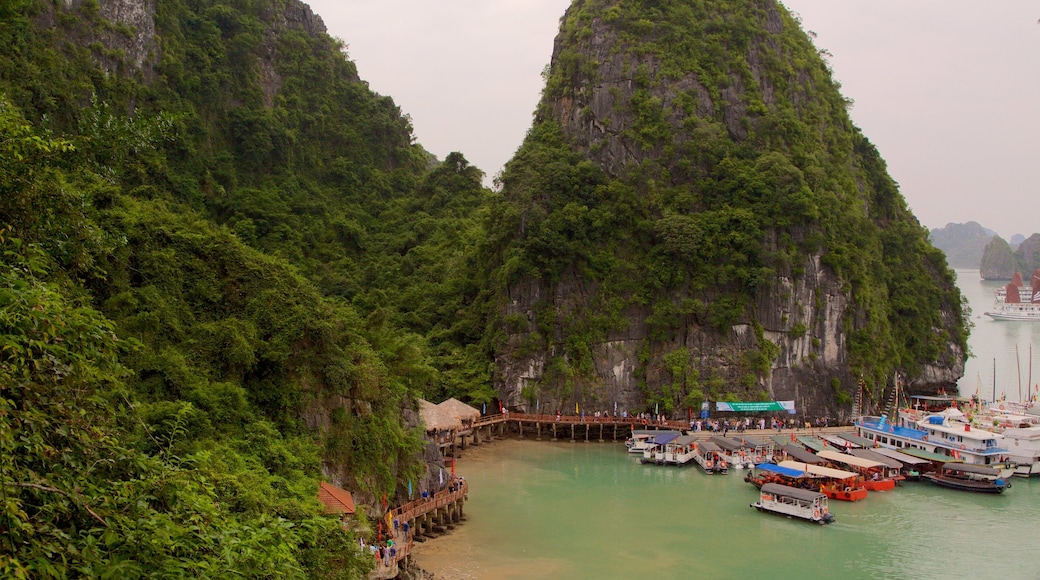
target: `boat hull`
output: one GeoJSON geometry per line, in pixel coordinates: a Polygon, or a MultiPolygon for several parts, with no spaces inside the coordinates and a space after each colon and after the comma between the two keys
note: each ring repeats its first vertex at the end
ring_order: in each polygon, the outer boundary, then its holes
{"type": "Polygon", "coordinates": [[[894,489],[896,485],[895,480],[889,479],[882,480],[867,480],[863,481],[863,487],[869,491],[886,491],[894,489]]]}
{"type": "Polygon", "coordinates": [[[866,499],[868,492],[866,488],[862,487],[853,488],[848,486],[841,488],[831,488],[826,486],[822,486],[819,491],[831,499],[854,502],[866,499]]]}
{"type": "Polygon", "coordinates": [[[937,485],[951,489],[979,493],[1000,494],[1004,492],[1006,488],[1011,487],[1010,481],[1002,485],[996,482],[988,481],[965,480],[932,474],[925,474],[921,476],[937,485]]]}
{"type": "Polygon", "coordinates": [[[782,511],[773,506],[767,505],[763,505],[761,501],[749,505],[758,511],[784,517],[798,519],[822,525],[828,524],[834,522],[834,516],[830,513],[824,513],[817,516],[813,513],[806,514],[798,512],[793,512],[782,511]]]}

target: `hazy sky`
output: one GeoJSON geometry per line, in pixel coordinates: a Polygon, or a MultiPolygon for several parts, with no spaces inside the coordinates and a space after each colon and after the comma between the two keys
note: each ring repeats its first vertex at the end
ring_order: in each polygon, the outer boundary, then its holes
{"type": "MultiPolygon", "coordinates": [[[[830,63],[846,97],[854,99],[852,118],[879,150],[915,215],[929,228],[975,220],[1007,239],[1016,232],[1028,235],[1040,229],[1040,0],[788,0],[783,4],[802,17],[804,29],[817,32],[816,46],[831,51],[830,63]]],[[[390,96],[412,120],[417,141],[440,158],[456,150],[492,177],[513,154],[528,130],[542,86],[541,71],[549,63],[553,40],[569,0],[312,0],[307,3],[324,19],[330,34],[343,40],[362,77],[378,93],[390,96]]]]}

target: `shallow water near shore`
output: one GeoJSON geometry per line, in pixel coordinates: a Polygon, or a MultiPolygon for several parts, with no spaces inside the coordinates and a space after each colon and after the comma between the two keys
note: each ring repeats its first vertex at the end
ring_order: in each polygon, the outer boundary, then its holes
{"type": "MultiPolygon", "coordinates": [[[[694,466],[682,468],[641,465],[618,443],[501,440],[465,451],[457,468],[471,483],[465,523],[443,537],[416,546],[415,562],[441,579],[599,578],[835,578],[981,578],[1040,579],[1040,480],[1013,478],[1013,487],[998,497],[941,489],[927,483],[906,483],[889,492],[872,493],[859,503],[830,502],[837,521],[827,527],[756,512],[748,506],[757,499],[757,489],[742,481],[744,471],[735,471],[726,476],[706,476],[694,466]]],[[[1002,396],[1015,401],[1040,379],[1040,362],[1030,374],[1029,348],[1032,344],[1034,360],[1040,361],[1040,322],[994,322],[982,314],[992,305],[994,293],[1003,283],[980,281],[977,270],[957,270],[958,284],[973,310],[969,360],[959,386],[961,395],[1002,396]]]]}
{"type": "Polygon", "coordinates": [[[891,492],[873,492],[862,503],[830,502],[837,521],[828,527],[757,512],[748,506],[757,499],[757,489],[743,481],[744,470],[709,477],[694,467],[677,468],[639,464],[620,443],[554,442],[510,439],[468,450],[457,465],[471,485],[465,523],[446,535],[418,546],[414,552],[416,564],[444,579],[497,578],[809,578],[1040,578],[1040,562],[1036,557],[1040,527],[1040,481],[1015,478],[1011,489],[999,496],[951,491],[925,483],[905,483],[891,492]]]}

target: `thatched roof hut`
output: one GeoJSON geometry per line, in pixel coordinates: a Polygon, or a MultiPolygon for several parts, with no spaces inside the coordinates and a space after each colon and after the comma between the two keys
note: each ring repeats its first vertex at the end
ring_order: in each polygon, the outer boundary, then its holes
{"type": "Polygon", "coordinates": [[[449,399],[436,406],[445,410],[458,418],[462,423],[470,422],[480,417],[480,411],[454,398],[449,399]]]}
{"type": "Polygon", "coordinates": [[[419,412],[423,422],[427,431],[456,430],[462,428],[462,423],[458,416],[447,409],[424,400],[420,398],[419,402],[420,406],[419,412]]]}

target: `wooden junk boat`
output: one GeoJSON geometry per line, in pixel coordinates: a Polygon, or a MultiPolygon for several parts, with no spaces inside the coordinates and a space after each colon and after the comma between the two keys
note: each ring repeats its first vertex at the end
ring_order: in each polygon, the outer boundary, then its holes
{"type": "Polygon", "coordinates": [[[936,473],[923,474],[922,477],[937,485],[958,490],[985,493],[999,494],[1011,486],[1011,482],[1000,477],[1000,471],[994,468],[968,463],[945,463],[936,473]]]}
{"type": "Polygon", "coordinates": [[[834,517],[829,511],[827,496],[822,493],[796,488],[774,483],[764,483],[760,491],[760,500],[750,505],[756,510],[805,520],[821,524],[826,524],[834,521],[834,517]]]}

